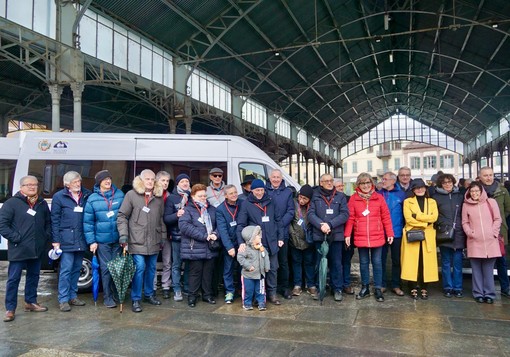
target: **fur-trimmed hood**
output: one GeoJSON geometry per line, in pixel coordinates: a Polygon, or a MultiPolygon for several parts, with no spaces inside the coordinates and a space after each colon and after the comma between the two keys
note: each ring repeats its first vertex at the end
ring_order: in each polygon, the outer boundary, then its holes
{"type": "MultiPolygon", "coordinates": [[[[145,187],[143,181],[139,175],[134,178],[133,183],[133,190],[139,194],[143,195],[145,192],[145,187]]],[[[154,186],[153,193],[155,197],[162,197],[163,193],[163,188],[158,181],[156,181],[154,186]]]]}

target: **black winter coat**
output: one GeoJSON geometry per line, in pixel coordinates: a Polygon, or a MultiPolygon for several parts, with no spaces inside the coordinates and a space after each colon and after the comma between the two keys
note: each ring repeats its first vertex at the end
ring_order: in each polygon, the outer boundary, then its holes
{"type": "MultiPolygon", "coordinates": [[[[180,251],[181,259],[196,260],[211,259],[219,255],[217,250],[211,250],[209,243],[207,240],[208,234],[206,225],[198,220],[201,216],[198,206],[191,199],[185,209],[185,213],[180,218],[178,223],[181,234],[181,249],[180,251]]],[[[216,210],[213,205],[208,205],[207,210],[209,214],[213,228],[213,232],[220,238],[216,230],[216,218],[215,214],[216,210]]]]}
{"type": "Polygon", "coordinates": [[[320,186],[314,194],[312,198],[308,215],[308,220],[313,228],[313,241],[324,241],[324,235],[321,230],[320,222],[324,222],[330,224],[331,232],[328,237],[328,241],[344,241],[344,228],[349,216],[349,211],[347,204],[346,196],[342,193],[334,190],[332,195],[335,197],[330,196],[324,197],[321,193],[320,186]],[[327,209],[333,209],[333,214],[327,214],[327,209]]]}
{"type": "Polygon", "coordinates": [[[275,206],[276,215],[280,217],[280,223],[282,231],[282,237],[286,245],[289,238],[289,227],[294,218],[295,210],[294,202],[293,197],[293,193],[290,188],[286,187],[284,180],[277,189],[273,189],[270,182],[268,181],[266,186],[266,190],[268,194],[271,198],[275,206]]]}
{"type": "Polygon", "coordinates": [[[30,207],[25,196],[19,192],[5,202],[0,210],[0,234],[8,240],[8,261],[20,261],[30,259],[38,259],[46,250],[47,244],[51,236],[51,221],[49,208],[45,200],[40,197],[32,209],[37,213],[34,216],[28,213],[30,207]]]}
{"type": "Polygon", "coordinates": [[[243,204],[238,215],[237,226],[237,238],[238,244],[244,244],[245,242],[241,234],[242,230],[247,226],[254,225],[260,226],[262,230],[262,245],[268,250],[270,255],[277,254],[279,249],[278,245],[278,241],[283,239],[283,235],[280,223],[280,218],[276,213],[274,204],[266,192],[263,197],[259,200],[251,193],[243,204]],[[262,222],[262,218],[266,214],[269,218],[269,222],[262,222]],[[260,209],[256,204],[260,205],[260,209]]]}
{"type": "MultiPolygon", "coordinates": [[[[179,217],[177,217],[177,213],[180,208],[182,198],[177,192],[177,188],[174,188],[173,192],[168,196],[165,205],[164,216],[163,218],[170,236],[170,240],[177,242],[181,242],[181,234],[178,223],[179,223],[179,217]]],[[[189,201],[191,198],[189,195],[189,201]]]]}
{"type": "Polygon", "coordinates": [[[444,243],[439,246],[441,246],[456,249],[462,249],[466,248],[466,236],[463,230],[462,223],[462,208],[464,200],[464,197],[460,191],[455,187],[451,193],[446,192],[444,189],[438,187],[434,187],[432,198],[436,200],[439,214],[438,219],[434,225],[437,229],[438,226],[447,225],[452,228],[455,217],[456,207],[458,205],[455,230],[454,233],[454,241],[450,243],[444,243]]]}

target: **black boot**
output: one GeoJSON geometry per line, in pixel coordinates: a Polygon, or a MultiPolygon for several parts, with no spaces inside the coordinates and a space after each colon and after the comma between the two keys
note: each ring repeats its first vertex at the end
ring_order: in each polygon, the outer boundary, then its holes
{"type": "Polygon", "coordinates": [[[375,292],[375,298],[377,302],[384,302],[384,297],[382,292],[381,289],[377,289],[376,287],[375,292]]]}
{"type": "Polygon", "coordinates": [[[196,297],[190,294],[189,296],[188,294],[188,306],[191,307],[195,307],[196,305],[196,297]]]}
{"type": "Polygon", "coordinates": [[[363,299],[368,296],[370,296],[370,294],[369,285],[363,285],[361,291],[356,295],[356,299],[363,299]]]}
{"type": "Polygon", "coordinates": [[[132,304],[132,311],[136,313],[142,312],[142,308],[140,304],[140,301],[133,301],[132,304]]]}

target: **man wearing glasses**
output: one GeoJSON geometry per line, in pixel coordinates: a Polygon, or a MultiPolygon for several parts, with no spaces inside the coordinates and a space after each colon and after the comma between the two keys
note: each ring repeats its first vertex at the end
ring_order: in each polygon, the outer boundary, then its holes
{"type": "Polygon", "coordinates": [[[21,278],[22,270],[26,268],[25,297],[24,312],[46,312],[48,308],[37,303],[37,292],[41,263],[40,258],[46,247],[47,243],[51,236],[51,224],[50,213],[47,203],[43,198],[38,196],[38,179],[33,176],[25,176],[20,181],[20,191],[6,201],[0,210],[0,234],[8,240],[8,257],[9,263],[5,297],[6,314],[4,318],[5,322],[14,321],[19,283],[21,278]]]}
{"type": "Polygon", "coordinates": [[[405,167],[401,167],[398,171],[398,183],[401,189],[406,193],[406,197],[409,197],[410,193],[409,187],[410,189],[411,175],[411,169],[408,167],[403,166],[405,167]]]}
{"type": "Polygon", "coordinates": [[[333,177],[329,174],[323,174],[320,178],[320,186],[315,193],[312,199],[308,215],[308,219],[313,228],[313,238],[316,249],[319,249],[322,242],[327,239],[329,246],[328,261],[331,278],[331,285],[334,292],[334,301],[343,301],[342,289],[344,284],[342,260],[344,241],[344,230],[345,224],[349,217],[349,212],[345,195],[335,190],[333,177]]]}
{"type": "Polygon", "coordinates": [[[219,168],[215,167],[209,171],[209,175],[210,183],[206,190],[208,203],[217,208],[225,199],[225,194],[224,190],[225,184],[223,180],[223,170],[219,168]]]}

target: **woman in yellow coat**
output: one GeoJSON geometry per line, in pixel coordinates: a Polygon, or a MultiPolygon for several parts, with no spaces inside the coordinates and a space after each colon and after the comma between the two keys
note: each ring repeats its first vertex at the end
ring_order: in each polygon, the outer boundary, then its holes
{"type": "Polygon", "coordinates": [[[411,297],[417,300],[419,291],[422,299],[428,299],[427,283],[438,281],[438,266],[436,248],[436,232],[433,226],[438,217],[438,208],[435,200],[429,197],[425,182],[421,179],[416,179],[411,182],[410,189],[412,192],[412,196],[404,200],[403,211],[406,224],[404,228],[401,250],[401,278],[409,282],[411,297]],[[416,242],[407,242],[407,231],[414,229],[424,230],[425,240],[416,242]]]}

